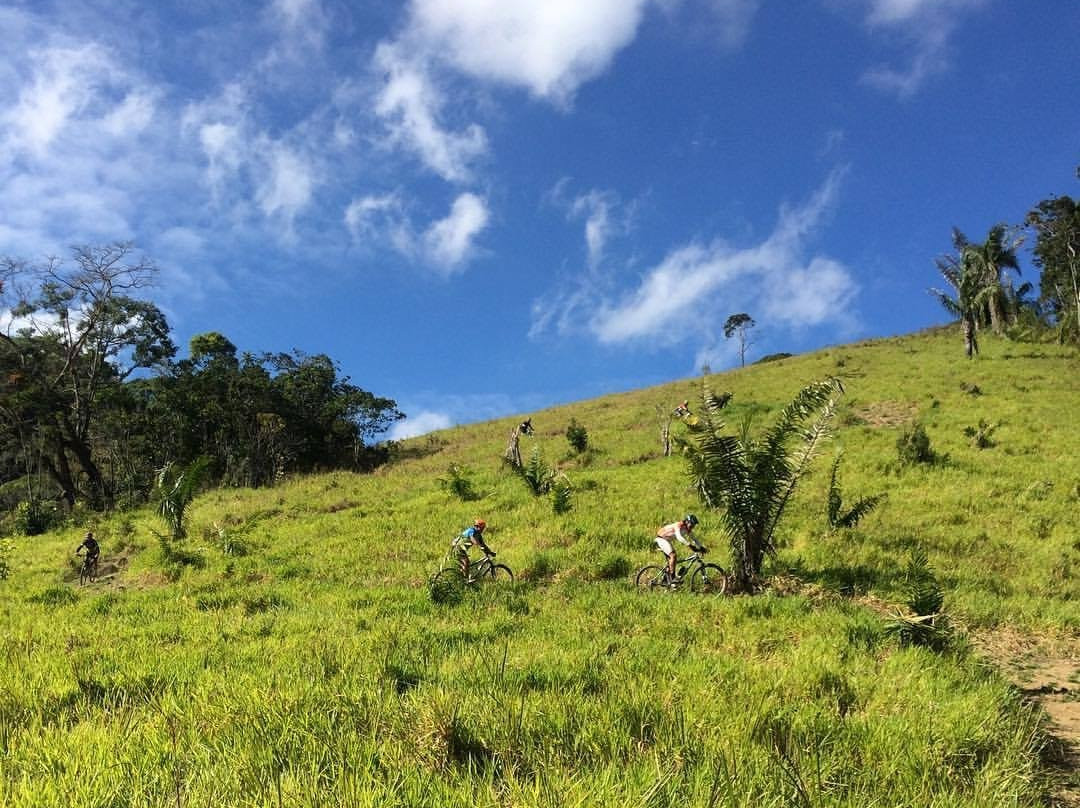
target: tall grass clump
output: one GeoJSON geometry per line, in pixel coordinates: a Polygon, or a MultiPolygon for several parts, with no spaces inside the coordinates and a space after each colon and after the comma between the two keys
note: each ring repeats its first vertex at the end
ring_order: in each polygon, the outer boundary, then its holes
{"type": "Polygon", "coordinates": [[[0,581],[7,579],[11,572],[11,560],[13,556],[15,547],[13,540],[9,538],[4,538],[0,540],[0,581]]]}

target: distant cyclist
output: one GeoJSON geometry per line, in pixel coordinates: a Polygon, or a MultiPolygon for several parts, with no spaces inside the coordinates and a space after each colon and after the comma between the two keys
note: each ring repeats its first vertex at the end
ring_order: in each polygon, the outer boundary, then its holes
{"type": "Polygon", "coordinates": [[[86,550],[84,561],[84,565],[89,568],[97,563],[100,553],[100,547],[91,530],[86,532],[83,542],[78,547],[75,552],[76,555],[80,555],[82,550],[86,550]]]}
{"type": "Polygon", "coordinates": [[[698,525],[698,518],[693,514],[688,514],[680,520],[666,525],[658,529],[655,543],[658,549],[666,555],[668,576],[669,582],[674,585],[676,574],[676,552],[671,542],[673,538],[695,550],[700,546],[692,536],[693,529],[698,525]]]}
{"type": "Polygon", "coordinates": [[[463,576],[467,581],[469,574],[470,562],[468,550],[476,543],[484,554],[493,558],[497,554],[484,542],[483,533],[486,528],[486,522],[482,519],[476,519],[471,527],[466,528],[454,540],[452,544],[452,550],[456,551],[459,564],[463,576]]]}

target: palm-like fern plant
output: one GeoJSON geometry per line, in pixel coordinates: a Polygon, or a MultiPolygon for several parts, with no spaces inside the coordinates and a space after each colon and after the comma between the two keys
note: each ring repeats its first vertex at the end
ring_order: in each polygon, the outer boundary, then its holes
{"type": "Polygon", "coordinates": [[[843,505],[841,488],[839,482],[839,471],[842,455],[837,455],[831,470],[827,506],[827,518],[830,528],[854,528],[860,520],[876,507],[887,495],[883,493],[862,498],[846,512],[842,512],[843,505]]]}
{"type": "Polygon", "coordinates": [[[168,526],[171,538],[176,542],[186,537],[185,515],[187,507],[194,497],[209,464],[209,460],[203,456],[184,467],[179,467],[174,463],[168,463],[158,472],[156,495],[158,502],[158,513],[168,526]]]}
{"type": "Polygon", "coordinates": [[[721,412],[730,397],[719,397],[704,389],[697,423],[687,423],[688,435],[678,441],[687,460],[689,474],[704,506],[722,513],[723,525],[731,543],[734,581],[738,589],[749,590],[760,573],[765,555],[774,551],[775,530],[798,482],[809,470],[812,460],[830,434],[836,396],[844,391],[838,378],[830,378],[807,385],[783,410],[774,424],[757,437],[751,437],[749,418],[745,421],[739,435],[725,434],[721,412]]]}
{"type": "Polygon", "coordinates": [[[929,565],[925,551],[920,548],[913,551],[906,570],[905,585],[908,596],[906,605],[910,613],[906,614],[898,609],[894,618],[887,623],[886,630],[898,639],[901,645],[912,645],[928,647],[934,650],[943,650],[948,647],[954,635],[948,616],[943,613],[944,593],[929,565]]]}

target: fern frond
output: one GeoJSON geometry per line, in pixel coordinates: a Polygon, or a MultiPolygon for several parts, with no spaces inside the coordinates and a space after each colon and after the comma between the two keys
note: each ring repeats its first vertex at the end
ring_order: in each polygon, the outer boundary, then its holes
{"type": "Polygon", "coordinates": [[[856,526],[861,519],[869,513],[879,504],[887,498],[886,492],[862,498],[845,514],[836,518],[835,527],[852,528],[856,526]]]}

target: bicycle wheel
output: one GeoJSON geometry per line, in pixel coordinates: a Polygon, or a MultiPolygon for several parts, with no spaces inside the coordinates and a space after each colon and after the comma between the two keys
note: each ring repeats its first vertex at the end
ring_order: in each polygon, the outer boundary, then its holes
{"type": "Polygon", "coordinates": [[[79,579],[80,586],[84,585],[89,579],[89,571],[87,565],[84,563],[80,566],[79,579]]]}
{"type": "Polygon", "coordinates": [[[432,600],[436,603],[455,603],[461,600],[466,583],[458,567],[445,567],[430,578],[429,587],[432,600]]]}
{"type": "Polygon", "coordinates": [[[507,565],[499,564],[487,565],[475,578],[476,583],[485,583],[494,581],[512,583],[514,579],[513,573],[507,565]]]}
{"type": "Polygon", "coordinates": [[[722,594],[726,591],[727,579],[725,571],[719,566],[715,564],[705,564],[694,570],[690,582],[691,591],[696,593],[711,594],[722,594]]]}
{"type": "Polygon", "coordinates": [[[663,587],[667,585],[666,574],[666,568],[656,565],[649,565],[640,569],[635,578],[636,587],[649,589],[657,587],[663,587]]]}

